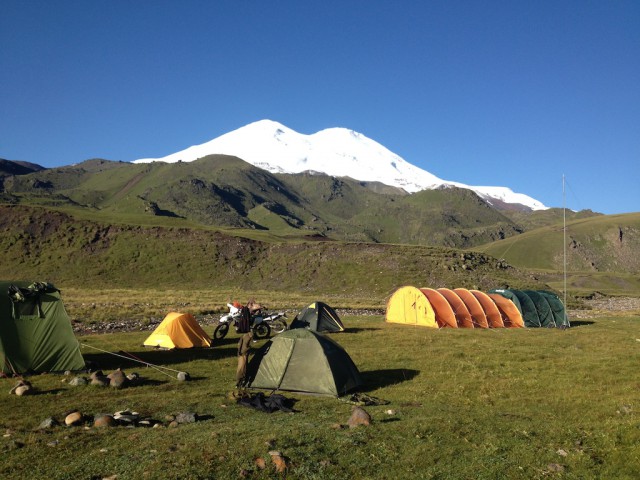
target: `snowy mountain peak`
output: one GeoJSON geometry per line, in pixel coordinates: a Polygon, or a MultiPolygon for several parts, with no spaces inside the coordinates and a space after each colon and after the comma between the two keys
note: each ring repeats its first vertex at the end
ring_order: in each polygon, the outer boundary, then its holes
{"type": "Polygon", "coordinates": [[[212,154],[223,154],[236,156],[258,167],[274,173],[298,173],[306,171],[315,171],[338,177],[349,177],[362,181],[374,181],[402,188],[410,193],[428,189],[450,186],[471,189],[490,203],[497,201],[501,203],[519,204],[534,210],[547,208],[540,202],[523,194],[518,194],[505,187],[475,187],[443,180],[409,163],[377,142],[356,131],[344,128],[328,128],[311,135],[301,134],[273,120],[259,120],[200,145],[196,145],[162,158],[138,159],[134,163],[158,161],[170,163],[180,161],[188,162],[212,154]]]}

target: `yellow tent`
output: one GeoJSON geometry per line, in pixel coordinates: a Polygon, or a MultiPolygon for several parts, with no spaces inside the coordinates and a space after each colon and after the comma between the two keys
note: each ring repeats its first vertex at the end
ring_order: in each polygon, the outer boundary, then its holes
{"type": "Polygon", "coordinates": [[[408,324],[438,328],[439,325],[436,323],[435,312],[425,294],[415,287],[409,286],[404,286],[395,291],[390,298],[387,304],[386,317],[386,322],[408,324]]]}
{"type": "Polygon", "coordinates": [[[171,311],[149,337],[144,341],[144,346],[157,347],[170,349],[177,348],[208,347],[211,345],[211,339],[197,322],[191,314],[186,314],[171,311]]]}

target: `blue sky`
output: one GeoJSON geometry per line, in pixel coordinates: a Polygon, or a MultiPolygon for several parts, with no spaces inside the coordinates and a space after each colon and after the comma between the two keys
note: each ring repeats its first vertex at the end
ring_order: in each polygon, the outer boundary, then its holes
{"type": "Polygon", "coordinates": [[[49,167],[67,165],[93,157],[127,161],[147,157],[160,157],[206,141],[257,120],[272,119],[306,135],[328,127],[347,127],[370,137],[416,165],[441,178],[471,185],[504,185],[553,206],[563,206],[562,175],[566,176],[566,206],[608,213],[640,212],[640,3],[636,1],[390,1],[188,0],[174,1],[1,0],[0,11],[0,158],[31,161],[49,167]]]}

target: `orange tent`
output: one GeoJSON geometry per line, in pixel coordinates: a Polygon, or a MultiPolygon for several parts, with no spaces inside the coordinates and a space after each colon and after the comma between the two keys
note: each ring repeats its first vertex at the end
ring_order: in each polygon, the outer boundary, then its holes
{"type": "Polygon", "coordinates": [[[474,295],[481,305],[485,313],[488,323],[489,327],[494,328],[501,328],[505,327],[500,311],[491,297],[485,293],[478,290],[469,290],[474,295]]]}
{"type": "Polygon", "coordinates": [[[440,327],[445,327],[458,328],[458,326],[455,314],[450,304],[442,294],[436,290],[429,288],[422,288],[420,291],[426,295],[435,313],[436,321],[440,327]]]}
{"type": "Polygon", "coordinates": [[[502,316],[506,328],[507,327],[524,327],[524,321],[520,312],[513,302],[499,294],[489,293],[489,297],[494,301],[502,316]]]}
{"type": "Polygon", "coordinates": [[[149,337],[144,341],[144,346],[163,348],[169,349],[178,348],[207,347],[211,346],[211,340],[202,328],[191,314],[185,313],[170,312],[149,337]]]}
{"type": "Polygon", "coordinates": [[[486,314],[482,306],[478,300],[469,290],[461,288],[457,288],[453,290],[462,300],[468,309],[471,315],[475,328],[488,328],[489,326],[486,314]]]}
{"type": "Polygon", "coordinates": [[[452,290],[445,288],[439,288],[438,290],[447,300],[450,304],[453,310],[459,327],[464,328],[474,328],[473,320],[469,311],[462,299],[452,290]]]}

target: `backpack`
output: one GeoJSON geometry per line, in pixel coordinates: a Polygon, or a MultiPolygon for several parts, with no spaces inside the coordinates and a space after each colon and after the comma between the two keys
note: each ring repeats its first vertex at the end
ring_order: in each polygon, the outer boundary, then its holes
{"type": "Polygon", "coordinates": [[[240,315],[237,325],[237,333],[248,333],[250,329],[251,317],[250,312],[248,307],[244,306],[241,308],[240,315]]]}

